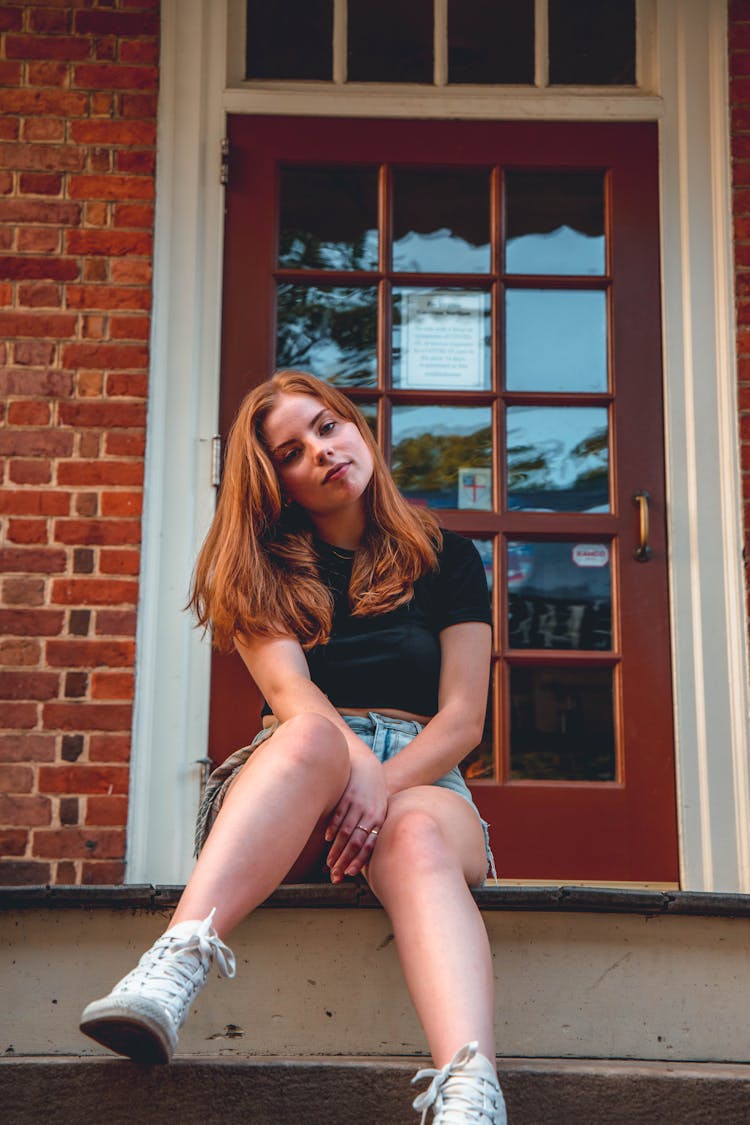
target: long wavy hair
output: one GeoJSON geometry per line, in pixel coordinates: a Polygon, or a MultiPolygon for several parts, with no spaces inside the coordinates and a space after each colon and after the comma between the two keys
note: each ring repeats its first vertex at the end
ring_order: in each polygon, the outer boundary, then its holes
{"type": "Polygon", "coordinates": [[[362,543],[356,552],[349,590],[350,609],[354,616],[371,616],[392,610],[411,599],[415,580],[435,568],[443,537],[433,515],[428,510],[411,506],[399,492],[364,418],[341,392],[306,372],[284,369],[249,393],[241,404],[228,438],[222,483],[214,519],[196,562],[189,603],[200,625],[212,629],[214,646],[229,652],[237,635],[257,636],[296,635],[305,649],[329,641],[334,600],[320,576],[312,522],[306,512],[296,504],[285,506],[278,477],[264,436],[264,421],[281,394],[306,394],[318,399],[339,418],[355,424],[373,456],[374,472],[365,492],[366,526],[362,543]]]}

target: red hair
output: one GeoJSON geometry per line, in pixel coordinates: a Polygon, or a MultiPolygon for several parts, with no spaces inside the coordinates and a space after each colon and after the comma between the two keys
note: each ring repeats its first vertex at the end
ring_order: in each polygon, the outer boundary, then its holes
{"type": "Polygon", "coordinates": [[[337,416],[356,425],[372,454],[375,469],[365,492],[366,526],[362,544],[356,554],[348,596],[353,616],[371,616],[392,610],[411,599],[415,580],[437,567],[437,553],[443,540],[434,516],[427,510],[410,506],[399,492],[364,418],[343,393],[307,373],[284,369],[249,393],[241,404],[228,438],[223,477],[214,520],[197,559],[189,603],[202,626],[212,628],[214,644],[224,651],[231,650],[236,634],[263,636],[293,634],[307,648],[326,643],[330,636],[333,607],[331,595],[320,577],[312,525],[305,512],[296,505],[284,508],[278,477],[264,438],[263,425],[280,394],[306,394],[318,399],[337,416]]]}

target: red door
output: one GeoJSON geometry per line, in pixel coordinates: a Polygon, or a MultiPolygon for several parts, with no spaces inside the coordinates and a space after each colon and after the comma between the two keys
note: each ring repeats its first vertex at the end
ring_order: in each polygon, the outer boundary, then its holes
{"type": "MultiPolygon", "coordinates": [[[[485,560],[495,608],[494,671],[485,741],[463,764],[478,804],[489,821],[500,878],[675,882],[678,877],[664,499],[656,127],[648,124],[487,123],[234,117],[229,122],[230,178],[227,195],[221,413],[224,435],[244,393],[281,365],[306,368],[344,388],[368,416],[406,497],[436,510],[443,525],[473,537],[485,560]]],[[[214,658],[209,754],[217,761],[250,739],[258,726],[259,696],[237,659],[214,658]]]]}

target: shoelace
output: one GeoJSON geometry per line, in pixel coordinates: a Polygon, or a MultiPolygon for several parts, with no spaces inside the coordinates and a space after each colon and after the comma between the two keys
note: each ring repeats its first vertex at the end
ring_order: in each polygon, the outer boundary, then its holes
{"type": "Polygon", "coordinates": [[[213,959],[216,963],[220,976],[231,979],[237,971],[234,955],[212,928],[215,907],[193,932],[186,936],[173,935],[168,931],[144,955],[135,970],[122,981],[120,987],[126,990],[131,978],[141,988],[146,987],[148,994],[165,1006],[178,1026],[191,999],[203,982],[213,959]],[[200,979],[195,979],[200,969],[200,979]]]}
{"type": "Polygon", "coordinates": [[[462,1074],[461,1070],[477,1054],[478,1042],[472,1042],[461,1048],[442,1069],[428,1068],[420,1070],[412,1080],[412,1084],[427,1078],[433,1078],[430,1086],[413,1101],[413,1109],[423,1111],[420,1125],[425,1125],[429,1108],[434,1107],[435,1116],[440,1112],[440,1125],[465,1125],[470,1122],[494,1125],[499,1099],[499,1089],[480,1074],[462,1074]],[[451,1107],[444,1107],[443,1102],[448,1082],[450,1086],[451,1107]]]}

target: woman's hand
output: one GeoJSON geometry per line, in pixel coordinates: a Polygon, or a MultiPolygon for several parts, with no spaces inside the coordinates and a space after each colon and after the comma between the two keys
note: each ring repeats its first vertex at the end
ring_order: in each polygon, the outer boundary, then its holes
{"type": "Polygon", "coordinates": [[[385,776],[382,765],[368,749],[365,753],[352,755],[350,780],[330,820],[325,837],[332,842],[327,861],[331,874],[331,883],[338,884],[345,875],[357,875],[367,863],[377,841],[377,832],[371,831],[380,829],[386,817],[388,798],[385,776]]]}

